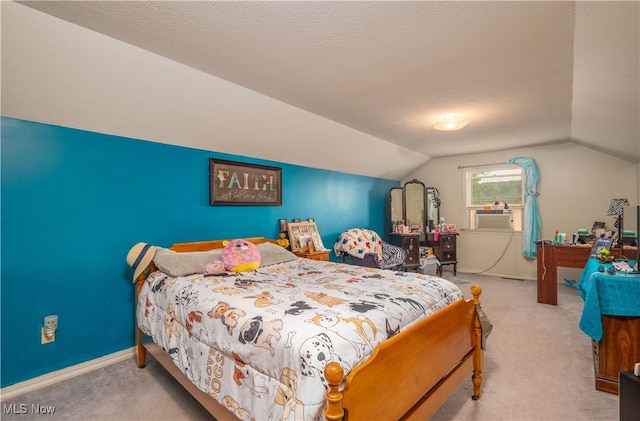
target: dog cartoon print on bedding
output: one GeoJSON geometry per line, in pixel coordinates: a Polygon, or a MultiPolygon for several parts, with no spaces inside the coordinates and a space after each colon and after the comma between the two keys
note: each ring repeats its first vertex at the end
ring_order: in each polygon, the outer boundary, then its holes
{"type": "Polygon", "coordinates": [[[254,271],[228,274],[222,276],[198,274],[175,278],[158,271],[150,275],[139,296],[137,315],[139,327],[167,351],[176,365],[199,388],[214,398],[241,419],[312,420],[321,417],[327,385],[323,375],[327,362],[336,361],[343,366],[346,374],[354,367],[368,358],[380,343],[462,296],[458,288],[450,282],[426,275],[386,271],[306,259],[297,260],[261,267],[254,271]]]}

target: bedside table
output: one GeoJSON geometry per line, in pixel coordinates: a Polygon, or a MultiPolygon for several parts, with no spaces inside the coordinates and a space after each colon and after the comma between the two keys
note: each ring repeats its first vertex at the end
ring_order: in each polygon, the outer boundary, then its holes
{"type": "Polygon", "coordinates": [[[328,250],[323,250],[325,251],[299,252],[295,252],[294,254],[299,257],[305,258],[313,260],[325,261],[329,261],[329,255],[330,251],[328,250]]]}

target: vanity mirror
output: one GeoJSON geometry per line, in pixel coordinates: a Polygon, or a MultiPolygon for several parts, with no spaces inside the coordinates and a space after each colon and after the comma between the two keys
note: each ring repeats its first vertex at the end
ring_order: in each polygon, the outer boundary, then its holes
{"type": "Polygon", "coordinates": [[[405,225],[409,226],[410,230],[413,232],[424,232],[424,227],[426,203],[426,189],[425,184],[415,179],[404,184],[404,215],[405,225]]]}
{"type": "Polygon", "coordinates": [[[398,187],[390,189],[390,200],[391,220],[393,225],[399,221],[408,226],[412,232],[421,234],[420,238],[421,242],[425,241],[425,234],[433,230],[433,228],[438,222],[440,201],[438,191],[435,187],[428,187],[419,180],[415,179],[405,183],[403,188],[398,187]]]}
{"type": "Polygon", "coordinates": [[[404,221],[404,216],[403,193],[404,191],[402,187],[390,188],[390,203],[391,219],[393,225],[398,221],[404,221]]]}
{"type": "Polygon", "coordinates": [[[425,224],[426,233],[427,232],[433,231],[436,224],[438,223],[440,216],[439,212],[440,204],[439,191],[434,187],[426,187],[426,202],[427,216],[425,224]]]}

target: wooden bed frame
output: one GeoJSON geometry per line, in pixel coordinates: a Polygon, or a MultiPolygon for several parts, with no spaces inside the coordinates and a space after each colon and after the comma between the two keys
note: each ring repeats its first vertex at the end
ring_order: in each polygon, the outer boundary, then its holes
{"type": "MultiPolygon", "coordinates": [[[[325,419],[333,421],[348,420],[392,419],[397,420],[424,420],[430,418],[470,374],[474,389],[472,399],[477,400],[481,393],[483,364],[482,331],[476,307],[480,307],[481,287],[473,285],[471,289],[473,300],[458,300],[411,327],[379,345],[369,359],[353,369],[343,383],[344,372],[340,364],[333,362],[326,366],[325,375],[330,387],[326,397],[325,419]]],[[[147,351],[219,421],[238,420],[232,413],[214,399],[196,387],[175,365],[167,353],[154,343],[138,327],[136,338],[138,367],[144,368],[147,351]]],[[[223,247],[223,240],[173,244],[170,249],[178,252],[205,251],[223,247]]],[[[138,295],[148,274],[142,273],[136,281],[138,295]]],[[[277,240],[268,240],[263,237],[246,238],[253,243],[272,242],[277,244],[277,240]]],[[[152,263],[149,270],[155,270],[152,263]]]]}

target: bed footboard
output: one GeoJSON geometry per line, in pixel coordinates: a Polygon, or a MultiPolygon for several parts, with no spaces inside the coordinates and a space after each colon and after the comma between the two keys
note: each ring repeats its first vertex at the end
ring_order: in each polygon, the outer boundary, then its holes
{"type": "Polygon", "coordinates": [[[352,371],[343,384],[344,372],[339,363],[329,363],[324,371],[329,387],[326,397],[325,416],[327,420],[406,419],[428,419],[468,376],[472,374],[473,400],[478,399],[481,393],[483,362],[483,353],[481,345],[482,331],[476,308],[480,303],[481,287],[472,285],[473,300],[459,300],[434,314],[420,323],[395,336],[379,346],[370,358],[352,371]],[[379,402],[385,402],[384,407],[379,406],[379,402]]]}

